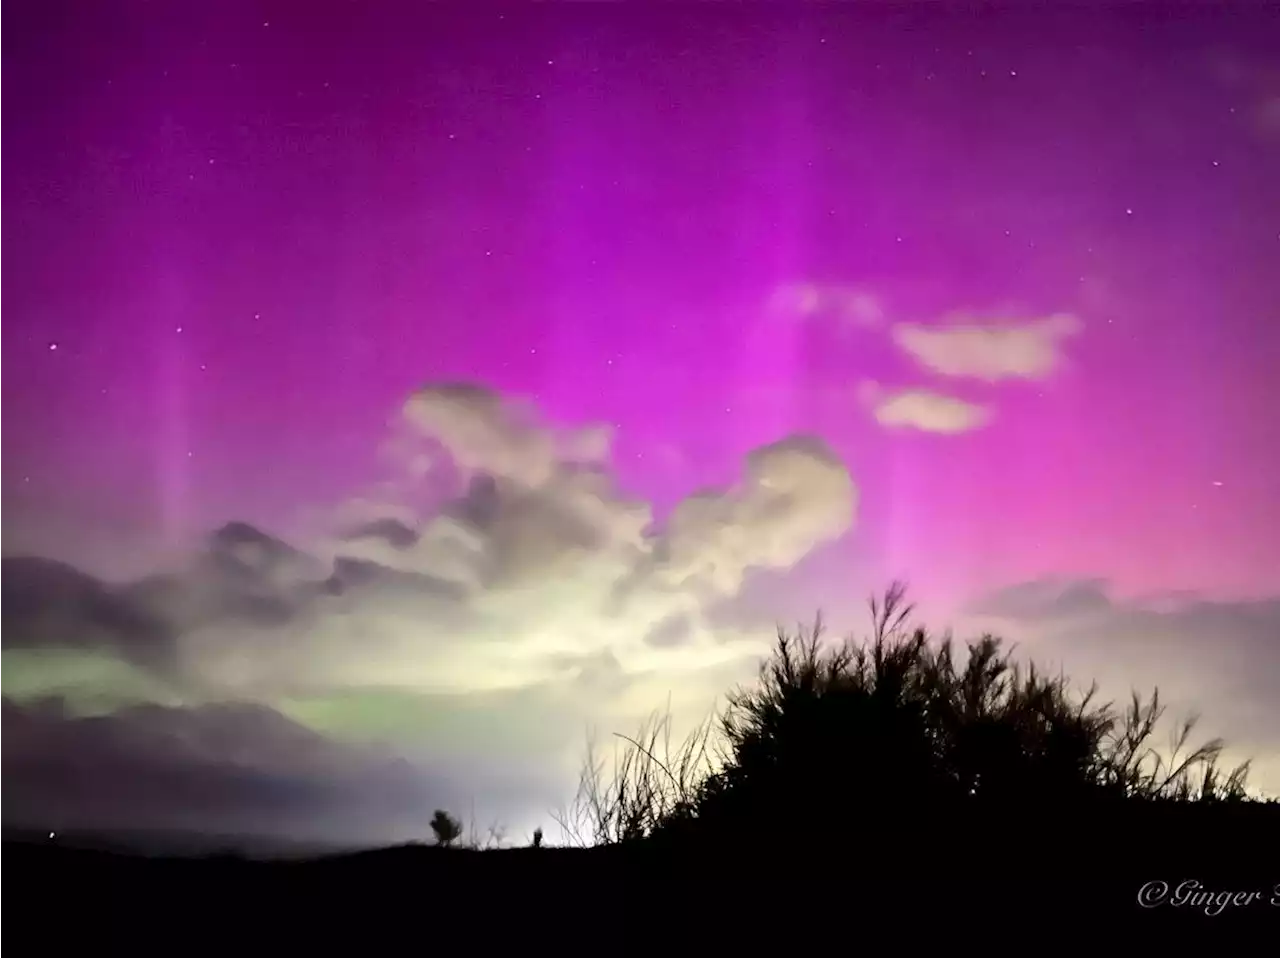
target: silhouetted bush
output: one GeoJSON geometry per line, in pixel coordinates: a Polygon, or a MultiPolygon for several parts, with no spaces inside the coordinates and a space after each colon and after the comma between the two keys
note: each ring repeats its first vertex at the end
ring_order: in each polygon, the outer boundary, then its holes
{"type": "Polygon", "coordinates": [[[1244,800],[1248,763],[1225,772],[1218,764],[1223,746],[1219,739],[1188,749],[1195,720],[1182,723],[1164,753],[1151,744],[1163,714],[1157,691],[1148,701],[1135,694],[1126,709],[1094,703],[1096,687],[1077,695],[1064,677],[1051,678],[1032,665],[1014,663],[996,638],[984,635],[959,656],[950,638],[934,643],[924,629],[912,626],[904,587],[898,582],[871,604],[873,632],[865,642],[825,645],[821,620],[793,637],[780,629],[773,655],[762,665],[758,684],[732,692],[718,721],[700,726],[673,754],[669,720],[653,720],[634,738],[624,737],[611,782],[590,752],[577,797],[560,822],[572,841],[609,845],[644,838],[754,840],[778,844],[816,838],[815,832],[846,826],[891,838],[896,823],[990,822],[1038,811],[1078,814],[1129,803],[1231,802],[1244,800]]]}
{"type": "Polygon", "coordinates": [[[430,823],[431,828],[439,845],[448,847],[462,835],[462,826],[459,820],[452,816],[446,810],[436,810],[430,823]]]}

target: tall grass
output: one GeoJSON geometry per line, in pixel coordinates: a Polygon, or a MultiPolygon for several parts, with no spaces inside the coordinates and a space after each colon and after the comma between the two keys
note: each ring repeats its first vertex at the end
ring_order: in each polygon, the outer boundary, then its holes
{"type": "Polygon", "coordinates": [[[578,846],[616,845],[649,837],[664,824],[685,813],[716,766],[713,748],[715,725],[709,720],[699,724],[674,748],[670,710],[664,713],[654,712],[632,737],[615,732],[612,767],[608,773],[594,741],[589,741],[576,792],[571,803],[553,816],[567,844],[578,846]]]}

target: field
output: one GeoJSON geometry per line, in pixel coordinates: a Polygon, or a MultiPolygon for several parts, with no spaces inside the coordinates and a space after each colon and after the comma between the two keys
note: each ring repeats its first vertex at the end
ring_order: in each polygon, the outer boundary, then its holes
{"type": "Polygon", "coordinates": [[[265,943],[371,946],[375,940],[484,934],[489,941],[585,936],[601,944],[703,940],[711,943],[789,937],[910,935],[912,939],[991,934],[990,927],[1137,932],[1161,939],[1198,927],[1229,935],[1280,921],[1280,805],[1246,804],[1235,806],[1141,806],[1118,813],[1107,821],[1042,821],[1027,815],[996,822],[920,822],[918,830],[866,828],[846,839],[797,841],[775,849],[745,841],[738,848],[659,848],[648,842],[629,847],[471,850],[413,846],[303,861],[271,862],[222,858],[157,860],[12,842],[4,848],[7,930],[21,940],[98,946],[115,937],[137,953],[197,937],[265,943]]]}

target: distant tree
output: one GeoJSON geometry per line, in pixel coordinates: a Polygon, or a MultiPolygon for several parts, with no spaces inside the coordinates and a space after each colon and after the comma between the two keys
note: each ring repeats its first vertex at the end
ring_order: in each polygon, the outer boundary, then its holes
{"type": "Polygon", "coordinates": [[[541,827],[536,827],[532,836],[532,847],[537,848],[541,847],[543,839],[543,831],[541,827]]]}
{"type": "Polygon", "coordinates": [[[431,828],[439,845],[447,848],[462,835],[462,826],[460,821],[444,810],[437,809],[430,823],[431,828]]]}

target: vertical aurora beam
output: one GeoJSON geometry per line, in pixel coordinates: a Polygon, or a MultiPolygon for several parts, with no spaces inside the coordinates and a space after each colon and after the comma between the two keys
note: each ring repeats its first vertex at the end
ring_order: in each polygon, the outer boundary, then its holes
{"type": "Polygon", "coordinates": [[[737,352],[729,401],[738,447],[747,448],[762,441],[779,438],[800,427],[810,386],[805,353],[806,324],[785,312],[760,307],[772,289],[804,279],[808,268],[810,184],[814,139],[801,46],[806,31],[798,26],[793,33],[781,33],[762,101],[744,93],[744,107],[749,117],[737,148],[742,172],[739,228],[746,242],[754,275],[743,275],[740,288],[757,290],[757,303],[742,310],[743,332],[728,343],[737,352]]]}
{"type": "Polygon", "coordinates": [[[156,397],[159,420],[155,453],[160,528],[165,548],[172,548],[178,544],[190,518],[191,446],[185,343],[189,333],[184,324],[188,309],[183,285],[172,265],[166,265],[159,274],[153,327],[156,338],[156,397]]]}
{"type": "MultiPolygon", "coordinates": [[[[592,365],[601,362],[589,333],[608,318],[593,314],[602,306],[586,293],[598,279],[594,273],[602,252],[591,250],[594,221],[591,208],[597,185],[593,172],[599,166],[599,136],[591,98],[577,91],[563,88],[555,91],[556,109],[548,108],[545,116],[548,165],[541,208],[550,240],[544,301],[549,329],[537,349],[546,353],[537,364],[544,371],[539,394],[539,406],[551,412],[581,407],[581,398],[601,375],[592,365]]],[[[568,43],[565,52],[548,57],[549,82],[553,87],[557,61],[573,52],[568,43]]]]}
{"type": "Polygon", "coordinates": [[[897,442],[882,442],[878,458],[887,463],[889,475],[883,485],[884,521],[874,526],[880,531],[884,545],[884,575],[886,581],[909,578],[913,551],[915,547],[915,527],[913,503],[919,502],[915,479],[921,460],[914,447],[914,437],[897,437],[897,442]]]}
{"type": "Polygon", "coordinates": [[[140,325],[152,355],[152,391],[155,412],[152,457],[155,513],[163,548],[170,549],[178,545],[191,514],[190,491],[190,413],[188,402],[185,341],[192,335],[188,327],[191,299],[189,290],[191,210],[184,208],[196,175],[188,171],[196,167],[188,143],[189,134],[179,120],[166,112],[157,127],[149,165],[150,184],[139,205],[143,212],[141,230],[147,241],[146,267],[140,278],[142,285],[139,300],[146,314],[140,325]]]}

